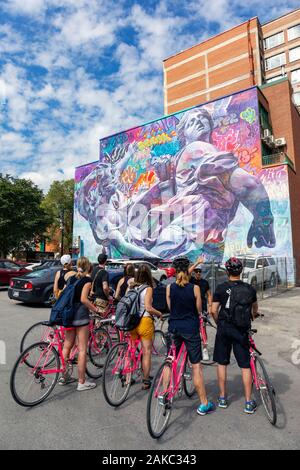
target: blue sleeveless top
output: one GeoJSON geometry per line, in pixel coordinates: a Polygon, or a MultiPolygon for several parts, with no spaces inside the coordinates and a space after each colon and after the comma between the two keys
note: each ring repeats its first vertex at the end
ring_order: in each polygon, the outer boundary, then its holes
{"type": "Polygon", "coordinates": [[[170,291],[171,309],[169,321],[169,331],[172,332],[176,330],[179,333],[194,334],[199,332],[199,316],[196,305],[196,299],[194,293],[194,285],[190,283],[183,287],[178,286],[175,282],[170,287],[170,291]]]}

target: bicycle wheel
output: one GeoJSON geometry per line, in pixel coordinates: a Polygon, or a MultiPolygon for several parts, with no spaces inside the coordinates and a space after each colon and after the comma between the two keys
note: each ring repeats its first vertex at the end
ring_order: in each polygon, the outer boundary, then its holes
{"type": "Polygon", "coordinates": [[[89,340],[87,360],[86,371],[87,375],[91,378],[96,379],[100,378],[102,376],[105,360],[110,349],[112,344],[111,339],[108,333],[105,329],[100,327],[95,330],[89,340]]]}
{"type": "Polygon", "coordinates": [[[10,388],[12,396],[19,405],[26,407],[32,407],[37,405],[44,401],[50,394],[58,381],[60,366],[60,358],[55,348],[45,342],[39,342],[28,347],[18,358],[13,368],[10,379],[10,388]],[[34,366],[27,365],[34,364],[34,366]]]}
{"type": "Polygon", "coordinates": [[[113,346],[113,347],[108,354],[104,365],[103,376],[103,393],[106,400],[110,405],[116,407],[121,405],[126,399],[129,393],[132,377],[132,373],[127,371],[132,368],[132,359],[128,357],[128,343],[120,343],[113,346]]]}
{"type": "Polygon", "coordinates": [[[195,388],[193,380],[192,366],[189,360],[187,359],[185,364],[185,368],[183,378],[183,385],[184,391],[187,397],[190,398],[194,395],[195,391],[195,388]]]}
{"type": "Polygon", "coordinates": [[[167,354],[167,346],[166,339],[164,333],[160,330],[155,330],[155,334],[154,336],[152,350],[152,354],[155,356],[161,357],[165,357],[167,354]]]}
{"type": "Polygon", "coordinates": [[[275,398],[275,391],[273,386],[270,380],[267,372],[263,362],[261,358],[257,356],[256,359],[256,367],[259,390],[260,395],[267,417],[271,424],[275,426],[277,421],[277,412],[275,398]]]}
{"type": "Polygon", "coordinates": [[[153,380],[148,398],[147,407],[147,428],[152,438],[157,439],[162,436],[167,428],[171,414],[173,401],[173,397],[169,398],[169,393],[168,391],[172,373],[172,365],[168,362],[164,362],[158,370],[153,380]]]}
{"type": "Polygon", "coordinates": [[[107,331],[110,336],[112,343],[119,343],[120,341],[120,333],[116,326],[112,324],[104,327],[107,331]]]}
{"type": "Polygon", "coordinates": [[[36,343],[39,342],[47,342],[50,338],[54,336],[54,331],[52,327],[44,325],[43,322],[38,322],[31,326],[24,334],[20,344],[20,353],[21,353],[31,345],[36,343]]]}

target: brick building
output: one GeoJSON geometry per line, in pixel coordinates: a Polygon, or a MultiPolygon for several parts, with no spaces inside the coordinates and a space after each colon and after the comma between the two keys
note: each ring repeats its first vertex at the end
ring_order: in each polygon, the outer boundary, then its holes
{"type": "Polygon", "coordinates": [[[300,283],[300,201],[298,189],[300,184],[300,8],[287,14],[262,25],[257,17],[251,19],[227,31],[223,32],[169,58],[163,61],[164,79],[164,100],[165,114],[170,114],[238,92],[249,87],[255,86],[259,87],[259,97],[262,152],[262,169],[286,164],[288,175],[291,215],[293,252],[297,263],[297,282],[300,283]]]}
{"type": "Polygon", "coordinates": [[[300,9],[261,25],[257,16],[231,29],[198,44],[163,61],[164,75],[164,94],[165,114],[173,113],[183,109],[209,101],[254,85],[260,86],[264,84],[288,76],[293,86],[294,92],[293,101],[300,107],[300,9]]]}

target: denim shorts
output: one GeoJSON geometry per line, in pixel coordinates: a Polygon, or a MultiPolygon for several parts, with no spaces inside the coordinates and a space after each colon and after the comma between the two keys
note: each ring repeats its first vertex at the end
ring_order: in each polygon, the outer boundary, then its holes
{"type": "MultiPolygon", "coordinates": [[[[183,333],[176,330],[170,332],[176,348],[176,354],[177,356],[183,343],[184,343],[187,351],[188,357],[192,365],[193,364],[197,364],[201,362],[202,358],[202,353],[201,340],[199,331],[192,333],[183,333]]],[[[169,342],[172,339],[170,338],[169,342]]]]}

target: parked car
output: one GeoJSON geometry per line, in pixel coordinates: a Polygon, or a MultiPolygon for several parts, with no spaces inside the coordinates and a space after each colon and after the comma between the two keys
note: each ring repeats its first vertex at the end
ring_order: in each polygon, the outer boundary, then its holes
{"type": "Polygon", "coordinates": [[[145,264],[149,266],[151,270],[153,278],[157,280],[158,281],[162,281],[167,279],[167,275],[165,271],[164,270],[157,267],[153,264],[148,261],[142,260],[125,260],[118,259],[114,260],[109,260],[107,264],[107,268],[112,269],[118,269],[123,268],[127,264],[133,264],[137,270],[140,264],[145,264]]]}
{"type": "Polygon", "coordinates": [[[250,284],[255,288],[262,286],[268,285],[273,288],[279,280],[278,271],[275,259],[271,257],[262,257],[248,256],[240,259],[243,261],[244,267],[242,276],[242,280],[250,284]]]}
{"type": "Polygon", "coordinates": [[[30,263],[26,265],[26,269],[30,271],[32,271],[38,267],[40,267],[42,263],[41,262],[38,262],[34,263],[30,263]]]}
{"type": "Polygon", "coordinates": [[[33,271],[21,277],[11,279],[8,294],[9,298],[14,300],[21,301],[25,303],[42,303],[48,306],[50,306],[54,299],[53,290],[54,281],[56,272],[61,268],[58,267],[51,267],[51,268],[33,271]]]}
{"type": "Polygon", "coordinates": [[[4,259],[0,259],[0,285],[4,286],[8,286],[12,277],[21,276],[29,272],[24,266],[19,265],[19,264],[9,260],[4,259]]]}

